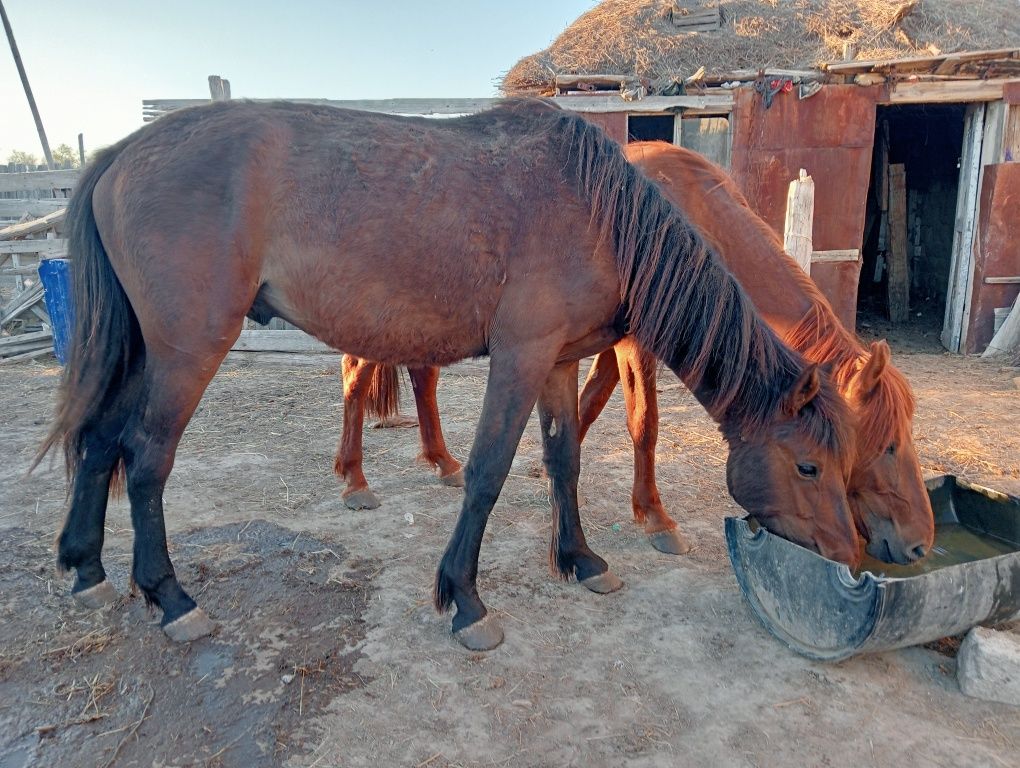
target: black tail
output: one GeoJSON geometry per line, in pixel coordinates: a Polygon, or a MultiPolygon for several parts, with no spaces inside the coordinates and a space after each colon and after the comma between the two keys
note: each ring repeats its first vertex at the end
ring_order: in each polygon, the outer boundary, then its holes
{"type": "Polygon", "coordinates": [[[101,152],[83,173],[66,213],[65,227],[70,255],[74,319],[55,420],[30,469],[34,469],[55,444],[63,442],[68,479],[72,481],[82,462],[84,450],[83,431],[105,408],[110,395],[140,361],[143,349],[138,322],[119,281],[113,270],[96,226],[92,198],[96,185],[127,144],[126,140],[101,152]]]}

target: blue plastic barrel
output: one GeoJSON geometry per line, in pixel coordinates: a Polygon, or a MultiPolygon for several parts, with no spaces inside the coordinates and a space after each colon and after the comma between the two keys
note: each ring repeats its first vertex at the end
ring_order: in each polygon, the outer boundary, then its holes
{"type": "Polygon", "coordinates": [[[74,318],[74,311],[69,260],[64,258],[43,259],[39,265],[38,270],[44,289],[44,299],[52,325],[55,356],[61,364],[66,364],[68,347],[71,341],[71,330],[74,318]]]}

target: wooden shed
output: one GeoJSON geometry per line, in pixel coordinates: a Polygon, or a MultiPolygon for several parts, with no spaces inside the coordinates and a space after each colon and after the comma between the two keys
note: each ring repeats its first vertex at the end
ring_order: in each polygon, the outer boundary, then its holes
{"type": "Polygon", "coordinates": [[[506,94],[541,94],[590,117],[618,140],[660,139],[691,147],[728,168],[761,217],[782,232],[789,183],[805,168],[815,181],[812,275],[849,328],[855,326],[858,307],[898,320],[938,326],[944,346],[955,352],[980,352],[992,337],[995,310],[1011,306],[1020,291],[1020,127],[1020,10],[1015,0],[879,2],[875,0],[724,0],[704,2],[673,0],[607,0],[580,17],[545,50],[521,60],[503,79],[506,94]]]}

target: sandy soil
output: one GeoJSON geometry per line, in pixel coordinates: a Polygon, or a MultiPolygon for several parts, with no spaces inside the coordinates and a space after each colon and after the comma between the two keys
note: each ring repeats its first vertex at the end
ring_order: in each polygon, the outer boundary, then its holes
{"type": "MultiPolygon", "coordinates": [[[[67,597],[71,579],[54,572],[51,543],[62,517],[65,488],[56,464],[26,479],[23,473],[46,427],[60,370],[48,363],[0,370],[5,406],[0,439],[0,766],[365,766],[737,765],[760,766],[1014,766],[1020,745],[1020,710],[965,698],[957,688],[954,659],[923,647],[821,665],[798,657],[772,639],[747,611],[725,554],[721,519],[738,511],[725,492],[723,445],[713,424],[675,380],[663,378],[659,478],[664,501],[696,544],[693,553],[676,559],[652,550],[629,518],[630,452],[619,393],[590,433],[582,455],[583,517],[591,544],[627,583],[621,592],[603,597],[550,577],[547,565],[549,516],[543,481],[535,476],[541,452],[537,424],[529,428],[488,529],[482,551],[480,591],[507,629],[506,643],[488,655],[466,652],[450,636],[448,621],[430,608],[432,574],[459,509],[460,490],[446,488],[415,462],[417,435],[410,430],[367,430],[365,471],[384,504],[376,511],[350,512],[343,507],[330,469],[340,410],[335,357],[232,358],[215,378],[182,443],[165,498],[173,555],[184,584],[221,625],[214,636],[183,647],[169,643],[128,585],[131,540],[128,510],[122,501],[110,505],[105,562],[123,598],[110,609],[87,613],[67,597]]],[[[897,343],[895,360],[913,381],[919,402],[915,431],[923,466],[1020,494],[1020,395],[1009,381],[1017,372],[946,354],[922,337],[897,343]]],[[[440,384],[440,403],[451,451],[466,458],[484,386],[485,367],[473,361],[448,370],[440,384]]]]}

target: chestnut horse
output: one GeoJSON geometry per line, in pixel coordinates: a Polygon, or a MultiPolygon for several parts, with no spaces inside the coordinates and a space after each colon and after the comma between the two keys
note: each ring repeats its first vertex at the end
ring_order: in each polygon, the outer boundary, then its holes
{"type": "MultiPolygon", "coordinates": [[[[859,436],[848,493],[856,524],[872,556],[888,562],[907,563],[924,556],[932,545],[934,534],[933,514],[911,435],[914,400],[908,381],[891,363],[886,342],[874,342],[867,351],[842,325],[815,284],[786,252],[775,231],[755,214],[727,172],[696,153],[664,142],[640,142],[625,146],[626,157],[680,208],[747,291],[764,318],[788,345],[812,361],[833,367],[837,386],[860,420],[859,436]]],[[[655,451],[658,427],[655,360],[628,336],[595,359],[579,400],[581,440],[621,380],[635,459],[632,506],[636,522],[643,524],[653,546],[666,553],[683,554],[690,546],[663,506],[655,480],[655,451]]],[[[422,429],[423,457],[446,451],[439,424],[434,386],[431,391],[415,390],[420,422],[431,426],[422,429]],[[434,446],[430,436],[439,435],[434,446]]],[[[341,455],[357,455],[360,479],[360,430],[349,433],[346,408],[341,455]]],[[[371,493],[365,485],[360,492],[371,493]]]]}
{"type": "Polygon", "coordinates": [[[239,334],[244,318],[281,317],[336,348],[390,365],[441,366],[472,356],[489,356],[489,378],[467,469],[463,507],[434,581],[436,609],[456,608],[452,629],[465,647],[492,649],[504,635],[476,592],[478,561],[485,526],[533,407],[538,403],[553,517],[552,566],[597,592],[615,591],[622,584],[586,543],[575,502],[579,466],[577,360],[606,348],[628,332],[680,376],[718,423],[730,447],[726,472],[733,497],[774,531],[853,566],[859,561],[859,540],[844,492],[854,449],[854,418],[826,374],[783,345],[676,207],[630,165],[617,145],[584,119],[541,102],[511,103],[468,117],[439,122],[290,103],[221,102],[171,113],[100,153],[83,175],[67,213],[76,319],[55,422],[39,454],[63,442],[71,484],[69,512],[58,540],[58,565],[77,572],[72,592],[93,605],[112,596],[100,558],[110,482],[123,467],[134,530],[133,579],[149,603],[162,610],[162,625],[171,639],[189,640],[212,631],[212,622],[178,583],[167,549],[162,496],[179,440],[211,378],[239,334]]]}
{"type": "MultiPolygon", "coordinates": [[[[859,419],[857,449],[847,493],[858,529],[871,556],[884,561],[905,564],[924,557],[934,542],[934,517],[911,434],[914,399],[908,380],[891,364],[889,347],[883,340],[863,349],[858,339],[843,326],[815,284],[784,250],[783,242],[767,223],[755,214],[733,180],[721,168],[694,152],[661,141],[629,144],[624,153],[683,212],[749,294],[757,309],[784,342],[810,360],[831,367],[838,388],[859,419]]],[[[623,379],[629,429],[634,442],[635,470],[632,501],[635,518],[644,524],[653,541],[680,541],[681,552],[687,546],[663,507],[655,484],[654,459],[658,420],[654,357],[627,339],[595,358],[580,398],[581,439],[599,414],[619,380],[623,379]],[[673,537],[665,538],[660,532],[674,531],[673,537]]]]}

